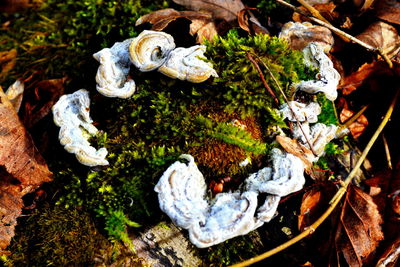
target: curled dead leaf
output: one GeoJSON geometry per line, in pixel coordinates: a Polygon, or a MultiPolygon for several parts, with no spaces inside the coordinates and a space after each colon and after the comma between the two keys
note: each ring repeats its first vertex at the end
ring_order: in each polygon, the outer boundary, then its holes
{"type": "Polygon", "coordinates": [[[246,8],[241,10],[238,14],[238,20],[239,26],[250,34],[258,34],[262,33],[265,34],[269,34],[269,31],[263,26],[260,23],[252,13],[250,10],[255,10],[255,8],[246,8]]]}
{"type": "Polygon", "coordinates": [[[204,38],[210,41],[217,35],[217,30],[211,12],[195,11],[178,11],[169,7],[168,9],[157,10],[157,11],[147,14],[139,18],[136,22],[136,26],[140,25],[147,22],[152,24],[152,30],[159,31],[164,29],[172,22],[180,18],[184,18],[191,21],[189,33],[193,36],[197,34],[197,38],[196,39],[197,43],[204,43],[204,38]]]}
{"type": "Polygon", "coordinates": [[[184,6],[189,9],[197,11],[208,11],[212,13],[215,19],[223,19],[229,22],[236,20],[238,13],[245,8],[245,7],[241,0],[172,0],[176,3],[184,6]]]}
{"type": "Polygon", "coordinates": [[[400,37],[396,29],[392,26],[383,22],[380,21],[370,24],[364,32],[356,36],[360,40],[372,46],[377,48],[381,48],[384,53],[390,58],[396,55],[400,50],[400,37]]]}

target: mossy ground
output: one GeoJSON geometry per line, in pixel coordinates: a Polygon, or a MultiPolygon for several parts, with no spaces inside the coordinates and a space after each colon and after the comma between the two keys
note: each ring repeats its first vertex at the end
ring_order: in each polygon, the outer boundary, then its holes
{"type": "MultiPolygon", "coordinates": [[[[100,1],[67,1],[61,2],[49,0],[37,12],[17,15],[2,15],[2,19],[11,20],[10,28],[2,30],[3,39],[0,44],[1,51],[17,48],[18,52],[17,64],[0,83],[7,85],[15,79],[39,73],[41,79],[69,77],[66,91],[71,92],[84,87],[91,91],[91,115],[101,133],[91,141],[98,146],[105,146],[108,150],[109,167],[89,168],[78,165],[74,157],[63,150],[57,142],[57,128],[51,123],[51,115],[39,124],[48,126],[47,136],[54,147],[43,152],[56,179],[49,187],[49,195],[53,196],[48,202],[49,207],[39,209],[27,219],[22,219],[18,234],[9,248],[14,251],[10,261],[31,263],[35,254],[35,264],[50,264],[59,265],[91,262],[95,253],[93,247],[106,245],[106,241],[99,236],[91,221],[94,217],[97,227],[112,240],[129,243],[126,227],[154,224],[164,217],[158,207],[154,186],[163,171],[183,153],[192,153],[202,172],[208,180],[229,175],[239,181],[266,161],[274,138],[273,127],[285,125],[276,110],[278,106],[263,86],[258,73],[248,58],[249,53],[268,65],[289,98],[293,94],[290,85],[298,81],[312,78],[315,72],[304,67],[300,53],[289,49],[287,43],[277,38],[261,35],[249,37],[236,30],[207,44],[207,56],[220,76],[200,84],[194,84],[171,79],[156,72],[142,73],[132,68],[131,74],[137,85],[137,92],[128,100],[104,98],[95,91],[95,75],[98,64],[92,58],[92,54],[104,47],[110,47],[113,43],[138,35],[134,22],[139,16],[172,4],[165,1],[100,1]],[[251,164],[245,168],[239,168],[238,164],[246,158],[251,159],[251,164]],[[69,253],[78,254],[69,261],[61,256],[69,253]],[[84,244],[79,243],[75,237],[88,236],[84,244]],[[60,256],[51,260],[45,257],[57,252],[60,256]]],[[[232,263],[240,259],[239,250],[242,257],[249,256],[256,251],[244,236],[206,251],[209,262],[218,265],[232,263]]],[[[266,79],[275,92],[281,105],[284,100],[269,74],[264,72],[266,79]]]]}

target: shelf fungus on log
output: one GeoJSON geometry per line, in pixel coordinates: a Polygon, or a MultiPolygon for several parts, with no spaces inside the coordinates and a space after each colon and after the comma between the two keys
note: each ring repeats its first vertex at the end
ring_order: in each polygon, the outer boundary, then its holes
{"type": "Polygon", "coordinates": [[[186,80],[190,82],[196,83],[200,83],[206,80],[211,76],[218,77],[216,71],[212,68],[212,64],[203,60],[206,49],[205,45],[196,45],[196,46],[185,48],[180,47],[173,50],[169,55],[166,61],[158,70],[160,72],[169,77],[173,78],[177,78],[181,80],[186,80]]]}
{"type": "Polygon", "coordinates": [[[284,24],[278,37],[289,41],[291,48],[297,50],[303,50],[309,43],[314,42],[319,43],[325,52],[328,53],[331,49],[334,43],[334,39],[331,31],[327,28],[322,26],[314,25],[308,22],[298,23],[300,22],[289,22],[284,24]]]}
{"type": "MultiPolygon", "coordinates": [[[[336,138],[336,134],[338,127],[332,124],[330,125],[326,125],[322,123],[318,123],[311,126],[306,122],[302,124],[303,131],[295,124],[293,127],[293,134],[294,138],[298,139],[302,144],[308,148],[310,148],[309,143],[310,142],[315,152],[318,157],[323,155],[325,147],[329,142],[336,138]],[[307,135],[307,140],[304,135],[307,135]],[[304,134],[303,133],[304,130],[304,134]]],[[[318,161],[318,158],[314,159],[318,161]]]]}
{"type": "Polygon", "coordinates": [[[57,103],[52,108],[55,124],[60,127],[59,138],[60,142],[69,153],[74,153],[79,162],[84,165],[89,166],[108,165],[109,163],[105,158],[108,152],[105,147],[97,150],[91,146],[88,140],[89,137],[95,135],[98,131],[96,127],[92,123],[89,113],[89,106],[90,104],[89,93],[86,89],[81,89],[72,94],[65,95],[61,96],[57,103]]]}
{"type": "Polygon", "coordinates": [[[133,39],[129,46],[129,52],[130,58],[132,62],[140,71],[145,72],[151,71],[156,69],[163,65],[171,51],[175,49],[175,45],[174,40],[172,36],[164,32],[145,30],[133,39]]]}
{"type": "Polygon", "coordinates": [[[275,215],[281,197],[301,189],[305,182],[304,173],[304,165],[300,159],[291,154],[274,149],[272,153],[273,168],[266,167],[251,175],[245,181],[242,192],[238,190],[234,192],[216,194],[215,199],[207,199],[206,188],[203,176],[197,167],[192,156],[185,154],[180,157],[190,161],[186,164],[176,161],[164,173],[155,187],[158,197],[161,210],[167,214],[175,224],[188,230],[190,241],[198,247],[202,248],[211,246],[240,235],[244,235],[270,221],[275,215]],[[259,193],[267,193],[265,203],[259,206],[258,197],[259,193]]]}
{"type": "Polygon", "coordinates": [[[132,96],[135,91],[136,87],[134,80],[128,77],[131,62],[130,61],[128,48],[133,39],[128,39],[124,41],[115,43],[111,48],[105,48],[93,55],[93,56],[100,64],[96,75],[97,89],[102,95],[109,97],[128,98],[132,96]]]}
{"type": "Polygon", "coordinates": [[[319,73],[317,75],[317,80],[302,81],[296,85],[297,90],[301,90],[311,94],[314,94],[318,92],[323,92],[328,100],[334,101],[337,97],[337,87],[341,78],[340,75],[333,66],[333,64],[329,57],[323,52],[322,46],[317,43],[310,43],[303,51],[304,58],[305,64],[319,69],[319,73]]]}
{"type": "Polygon", "coordinates": [[[314,123],[318,121],[318,116],[321,112],[321,108],[319,104],[315,102],[312,102],[308,104],[301,103],[296,101],[289,101],[288,104],[283,104],[280,108],[279,112],[280,111],[283,116],[284,120],[287,117],[289,121],[296,122],[297,120],[301,122],[308,121],[306,122],[314,123]]]}

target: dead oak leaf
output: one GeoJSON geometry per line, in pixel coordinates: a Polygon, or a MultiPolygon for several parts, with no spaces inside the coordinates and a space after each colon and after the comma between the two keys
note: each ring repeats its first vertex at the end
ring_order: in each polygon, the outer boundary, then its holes
{"type": "Polygon", "coordinates": [[[255,8],[246,8],[241,10],[238,14],[238,20],[239,26],[250,34],[258,34],[262,33],[265,34],[269,34],[269,31],[263,26],[260,23],[252,13],[251,10],[255,10],[255,8]]]}
{"type": "Polygon", "coordinates": [[[215,19],[223,19],[229,22],[236,20],[238,13],[245,8],[245,7],[241,0],[172,0],[176,3],[184,6],[189,9],[197,11],[210,11],[215,19]]]}
{"type": "Polygon", "coordinates": [[[343,95],[348,95],[362,85],[367,82],[370,78],[383,75],[393,75],[392,70],[390,70],[385,61],[376,61],[371,63],[367,63],[361,66],[358,70],[347,76],[342,79],[339,87],[342,91],[343,95]]]}
{"type": "Polygon", "coordinates": [[[381,21],[377,22],[374,22],[366,28],[364,32],[356,36],[360,40],[372,46],[372,47],[381,48],[384,53],[390,58],[396,55],[400,50],[400,37],[395,27],[381,21]]]}
{"type": "Polygon", "coordinates": [[[22,197],[26,194],[32,192],[43,183],[51,181],[52,175],[47,166],[44,160],[36,149],[30,136],[21,123],[12,105],[0,87],[0,250],[5,249],[13,236],[17,218],[21,213],[21,209],[23,205],[22,197]]]}
{"type": "MultiPolygon", "coordinates": [[[[353,137],[356,139],[363,134],[366,129],[368,125],[368,121],[365,115],[361,115],[361,116],[357,118],[357,120],[352,123],[348,126],[348,128],[353,137]]],[[[347,104],[342,110],[340,114],[339,118],[342,123],[344,123],[354,115],[354,112],[349,109],[348,110],[347,104]]]]}
{"type": "Polygon", "coordinates": [[[381,228],[383,221],[378,209],[371,196],[370,196],[357,187],[350,184],[349,186],[341,212],[338,228],[335,234],[335,246],[337,255],[342,255],[349,266],[362,266],[366,260],[375,250],[382,239],[383,241],[383,234],[381,228]]]}
{"type": "Polygon", "coordinates": [[[210,41],[217,35],[217,30],[211,12],[189,11],[178,11],[169,7],[168,9],[157,10],[157,11],[147,14],[139,18],[136,22],[136,26],[140,25],[147,22],[152,24],[152,30],[159,31],[164,29],[172,22],[180,18],[185,18],[191,21],[189,33],[193,36],[197,34],[197,38],[196,39],[198,43],[203,43],[204,38],[210,41]]]}

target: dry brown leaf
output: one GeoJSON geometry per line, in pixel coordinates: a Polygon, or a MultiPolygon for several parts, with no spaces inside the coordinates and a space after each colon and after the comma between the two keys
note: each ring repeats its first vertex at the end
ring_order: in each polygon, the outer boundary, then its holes
{"type": "Polygon", "coordinates": [[[383,240],[383,234],[381,229],[381,225],[383,221],[381,216],[378,211],[378,207],[373,201],[371,197],[360,189],[350,183],[341,212],[339,225],[335,235],[335,243],[337,258],[342,255],[349,266],[362,266],[365,261],[376,249],[380,241],[383,240]]]}
{"type": "Polygon", "coordinates": [[[399,266],[400,264],[400,237],[398,237],[391,245],[387,247],[383,254],[378,261],[376,266],[383,267],[390,266],[399,266]]]}
{"type": "Polygon", "coordinates": [[[255,17],[250,10],[255,10],[255,8],[245,8],[238,13],[238,20],[239,26],[250,34],[258,34],[262,33],[265,34],[269,34],[269,31],[263,26],[260,23],[255,17]]]}
{"type": "Polygon", "coordinates": [[[377,48],[381,48],[388,56],[390,58],[396,55],[400,50],[400,37],[396,29],[392,26],[386,23],[379,21],[380,22],[375,22],[368,26],[366,30],[362,33],[356,36],[360,40],[372,46],[377,48]]]}
{"type": "Polygon", "coordinates": [[[21,213],[21,209],[23,205],[22,198],[25,194],[32,192],[43,183],[51,180],[52,175],[43,159],[35,147],[32,139],[19,120],[18,116],[13,107],[0,87],[0,250],[5,249],[13,236],[17,218],[21,213]]]}
{"type": "Polygon", "coordinates": [[[396,24],[400,25],[400,3],[399,1],[389,0],[379,0],[375,6],[373,7],[376,11],[376,16],[380,19],[387,21],[387,22],[396,24]]]}
{"type": "Polygon", "coordinates": [[[26,86],[26,100],[24,105],[23,114],[22,120],[26,128],[30,129],[32,127],[40,120],[46,116],[50,111],[52,107],[64,92],[64,84],[68,77],[62,77],[64,78],[47,80],[42,81],[26,86]]]}
{"type": "Polygon", "coordinates": [[[184,6],[189,9],[197,11],[208,11],[212,13],[215,19],[223,19],[229,22],[236,20],[238,14],[241,10],[245,8],[244,4],[239,0],[172,0],[176,3],[184,6]]]}
{"type": "Polygon", "coordinates": [[[185,18],[191,21],[189,33],[193,36],[197,34],[197,38],[196,39],[197,43],[204,43],[204,38],[211,41],[217,33],[216,26],[210,12],[190,11],[178,11],[171,8],[156,11],[145,15],[139,18],[136,22],[136,26],[140,25],[147,22],[152,24],[151,30],[160,31],[166,28],[169,24],[177,19],[181,18],[185,18]]]}
{"type": "Polygon", "coordinates": [[[0,76],[0,81],[1,83],[11,69],[13,69],[16,63],[17,54],[17,50],[16,49],[12,49],[12,50],[1,52],[0,53],[0,69],[1,67],[0,76]]]}
{"type": "MultiPolygon", "coordinates": [[[[349,125],[349,129],[353,137],[356,139],[365,131],[368,125],[368,121],[365,115],[361,115],[356,121],[349,125]]],[[[354,115],[355,113],[349,109],[347,105],[345,105],[340,114],[340,119],[341,123],[344,123],[354,115]]]]}
{"type": "MultiPolygon", "coordinates": [[[[333,2],[334,1],[324,4],[317,4],[313,5],[314,8],[319,11],[320,14],[326,19],[331,22],[336,19],[339,18],[339,14],[336,10],[335,12],[336,6],[333,2]]],[[[293,21],[298,22],[302,22],[306,21],[313,22],[308,18],[306,17],[299,14],[300,13],[295,12],[292,17],[293,21]]],[[[301,6],[299,8],[305,12],[308,13],[308,11],[305,7],[301,6]]]]}
{"type": "Polygon", "coordinates": [[[276,136],[276,141],[283,147],[285,151],[294,155],[298,157],[302,160],[306,167],[306,172],[309,173],[311,169],[313,164],[312,164],[314,157],[314,156],[311,150],[304,146],[300,144],[299,144],[297,140],[282,136],[276,136]]]}
{"type": "Polygon", "coordinates": [[[384,61],[376,61],[371,63],[367,63],[361,66],[357,71],[353,73],[341,80],[341,83],[339,87],[342,91],[343,95],[347,95],[351,93],[359,87],[368,81],[369,78],[373,76],[388,75],[392,75],[392,72],[384,61]]]}
{"type": "Polygon", "coordinates": [[[303,195],[302,203],[300,209],[300,214],[298,218],[298,227],[299,231],[303,231],[313,223],[315,219],[315,214],[317,213],[317,209],[320,212],[322,208],[321,202],[322,194],[321,190],[319,188],[315,187],[303,195]]]}
{"type": "Polygon", "coordinates": [[[27,0],[4,0],[0,1],[0,12],[13,13],[27,8],[32,6],[32,2],[36,2],[35,1],[27,0]]]}

